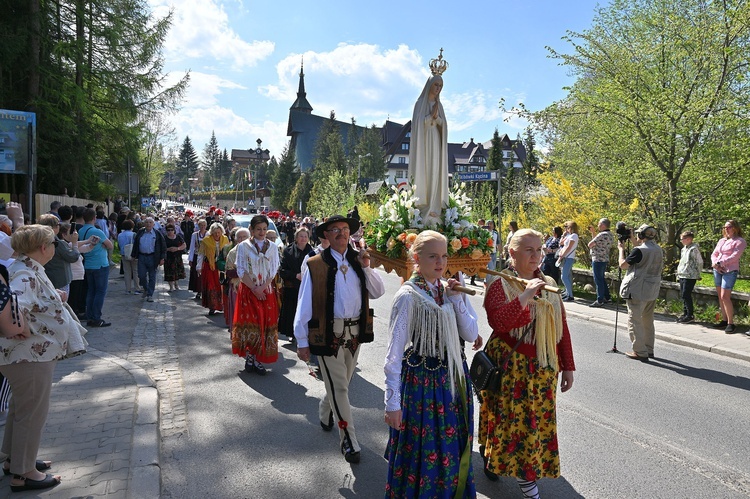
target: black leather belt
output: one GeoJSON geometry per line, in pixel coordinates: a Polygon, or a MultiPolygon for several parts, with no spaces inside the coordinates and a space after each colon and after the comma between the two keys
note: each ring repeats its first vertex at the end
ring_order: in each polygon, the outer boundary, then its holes
{"type": "Polygon", "coordinates": [[[138,253],[142,256],[150,256],[154,255],[154,252],[150,253],[138,253]]]}
{"type": "Polygon", "coordinates": [[[343,319],[344,326],[354,326],[359,324],[359,319],[349,320],[351,319],[343,319]]]}

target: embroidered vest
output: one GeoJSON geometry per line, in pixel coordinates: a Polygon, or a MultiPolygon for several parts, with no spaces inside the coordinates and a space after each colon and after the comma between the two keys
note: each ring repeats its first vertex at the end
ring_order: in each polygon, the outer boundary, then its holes
{"type": "MultiPolygon", "coordinates": [[[[334,296],[335,279],[338,267],[329,247],[321,253],[308,259],[308,268],[312,284],[312,317],[308,324],[308,340],[311,352],[316,355],[330,356],[335,354],[333,329],[334,309],[334,296]]],[[[374,341],[373,322],[374,313],[369,309],[369,294],[366,288],[366,278],[363,270],[356,258],[359,253],[349,248],[346,254],[346,258],[352,270],[356,273],[360,280],[361,298],[361,306],[359,334],[359,343],[367,343],[374,341]]]]}

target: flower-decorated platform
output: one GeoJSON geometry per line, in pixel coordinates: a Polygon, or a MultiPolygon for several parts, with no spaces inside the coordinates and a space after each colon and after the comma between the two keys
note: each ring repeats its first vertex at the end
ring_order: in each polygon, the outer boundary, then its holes
{"type": "MultiPolygon", "coordinates": [[[[447,265],[443,275],[446,280],[459,272],[461,272],[468,276],[474,275],[479,273],[480,269],[485,269],[490,260],[489,255],[484,255],[475,259],[470,257],[460,256],[449,257],[447,265]]],[[[382,265],[387,273],[395,272],[404,280],[408,280],[412,274],[413,268],[413,262],[406,257],[397,259],[388,257],[384,254],[369,248],[368,252],[372,260],[371,267],[376,267],[382,265]]]]}
{"type": "Polygon", "coordinates": [[[426,229],[435,230],[446,237],[448,244],[448,263],[443,276],[447,278],[461,271],[466,275],[473,275],[488,265],[493,247],[493,239],[486,229],[472,225],[470,221],[471,215],[470,199],[465,195],[465,184],[457,184],[453,189],[442,211],[440,220],[425,224],[417,207],[418,199],[414,194],[414,186],[409,186],[399,190],[394,185],[392,194],[380,209],[379,218],[369,224],[365,232],[365,239],[368,244],[368,251],[374,261],[373,267],[382,265],[388,273],[394,271],[405,280],[410,278],[414,266],[406,255],[420,232],[426,229]]]}

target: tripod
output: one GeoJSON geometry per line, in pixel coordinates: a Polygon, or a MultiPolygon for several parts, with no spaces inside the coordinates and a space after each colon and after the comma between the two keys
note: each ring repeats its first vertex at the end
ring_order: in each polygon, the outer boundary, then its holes
{"type": "MultiPolygon", "coordinates": [[[[607,353],[621,353],[617,348],[617,333],[619,313],[619,308],[621,297],[618,289],[616,300],[614,302],[616,310],[615,316],[614,335],[613,345],[612,349],[608,350],[607,353]]],[[[622,285],[622,269],[619,265],[619,259],[618,261],[618,280],[622,285]]],[[[628,241],[627,245],[627,249],[628,255],[630,252],[630,241],[628,241]]],[[[614,281],[613,277],[610,282],[610,285],[612,285],[614,281]]]]}

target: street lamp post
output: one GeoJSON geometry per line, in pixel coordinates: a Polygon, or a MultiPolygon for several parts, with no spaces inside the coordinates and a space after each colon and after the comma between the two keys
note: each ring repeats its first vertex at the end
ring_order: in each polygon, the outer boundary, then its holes
{"type": "Polygon", "coordinates": [[[256,173],[254,180],[255,188],[255,198],[254,202],[258,203],[257,202],[257,182],[258,184],[257,173],[260,166],[264,153],[268,154],[270,150],[266,149],[266,150],[262,149],[262,141],[259,137],[256,141],[257,145],[255,152],[257,157],[257,161],[255,173],[256,173]]]}
{"type": "Polygon", "coordinates": [[[359,188],[361,179],[360,180],[361,174],[361,159],[364,157],[370,157],[372,153],[368,153],[365,155],[358,155],[358,167],[357,184],[357,188],[359,188]]]}

